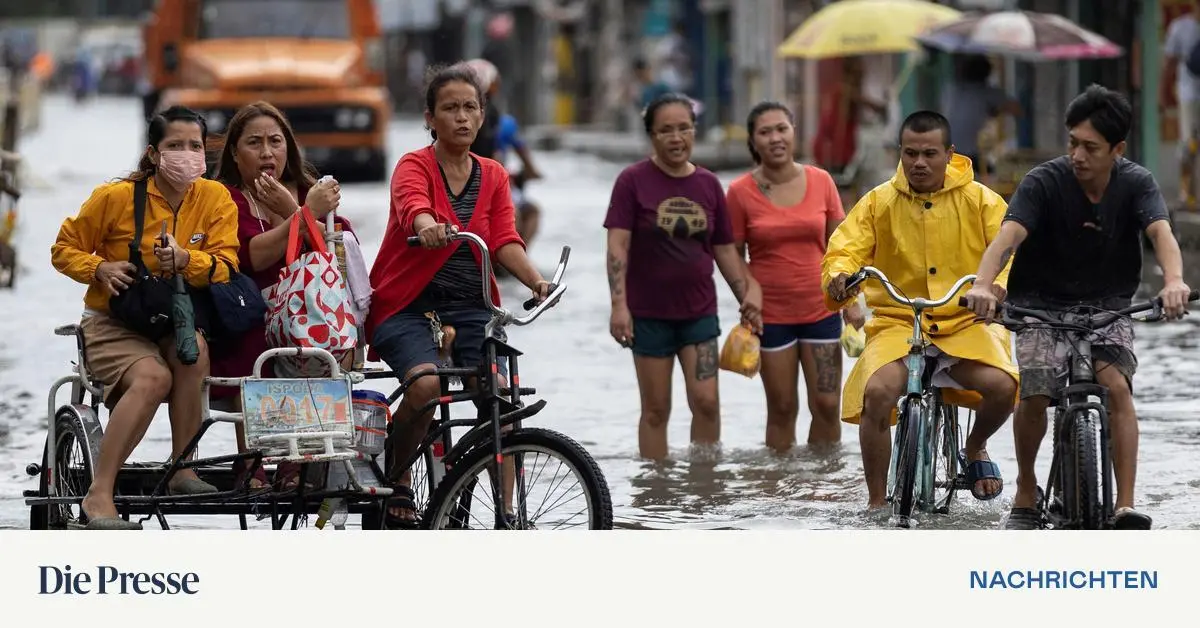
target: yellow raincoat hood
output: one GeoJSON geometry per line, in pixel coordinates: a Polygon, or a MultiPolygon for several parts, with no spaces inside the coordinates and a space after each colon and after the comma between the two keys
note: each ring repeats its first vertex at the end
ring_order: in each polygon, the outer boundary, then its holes
{"type": "MultiPolygon", "coordinates": [[[[971,160],[956,154],[948,166],[944,188],[928,194],[914,192],[899,165],[893,178],[870,191],[853,208],[832,236],[822,265],[822,285],[826,287],[837,274],[852,274],[867,264],[881,270],[904,296],[939,299],[963,276],[975,273],[985,250],[997,234],[1008,206],[996,192],[975,181],[971,160]]],[[[863,391],[867,380],[880,366],[904,357],[912,331],[912,309],[894,302],[878,281],[869,278],[862,288],[874,317],[867,323],[867,347],[853,368],[844,391],[843,418],[855,423],[862,408],[863,391]]],[[[1018,375],[1012,362],[1008,331],[997,325],[986,326],[976,322],[973,314],[953,300],[944,307],[926,311],[921,324],[925,335],[940,349],[951,356],[985,363],[1018,375]]],[[[826,305],[834,312],[845,306],[826,297],[826,305]]],[[[997,284],[1006,285],[1008,266],[997,277],[997,284]]]]}

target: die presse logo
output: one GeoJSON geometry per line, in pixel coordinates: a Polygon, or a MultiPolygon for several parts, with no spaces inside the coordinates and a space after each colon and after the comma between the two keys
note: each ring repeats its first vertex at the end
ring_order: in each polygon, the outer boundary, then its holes
{"type": "Polygon", "coordinates": [[[41,565],[39,569],[39,595],[196,595],[199,591],[200,576],[193,572],[180,573],[125,571],[112,566],[100,565],[91,570],[76,570],[69,565],[57,566],[41,565]]]}

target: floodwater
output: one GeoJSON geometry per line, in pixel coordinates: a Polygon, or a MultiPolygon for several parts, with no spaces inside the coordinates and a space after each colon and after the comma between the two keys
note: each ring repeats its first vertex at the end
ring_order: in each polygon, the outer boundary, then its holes
{"type": "MultiPolygon", "coordinates": [[[[539,164],[547,179],[529,185],[529,193],[543,206],[543,231],[530,253],[544,272],[551,273],[563,244],[573,247],[565,299],[531,327],[510,329],[512,343],[526,353],[521,375],[550,403],[527,424],[559,430],[582,443],[600,463],[612,491],[616,526],[630,528],[852,528],[885,526],[887,522],[867,516],[855,426],[846,426],[839,451],[815,454],[802,445],[786,456],[771,455],[763,448],[765,405],[760,380],[721,373],[722,446],[719,452],[690,452],[687,440],[690,419],[679,373],[674,383],[674,411],[670,426],[671,462],[655,465],[637,458],[638,399],[631,357],[607,336],[608,296],[604,265],[604,234],[601,225],[618,165],[575,154],[539,154],[539,164]]],[[[49,98],[45,103],[42,131],[24,138],[21,150],[30,163],[17,240],[22,267],[16,292],[0,291],[0,528],[25,528],[29,517],[20,492],[37,486],[23,471],[28,463],[40,461],[45,431],[46,392],[54,380],[69,371],[75,341],[52,335],[53,326],[78,320],[84,288],[52,270],[48,252],[63,218],[76,212],[95,186],[132,168],[141,149],[140,105],[132,100],[98,100],[79,107],[62,98],[49,98]]],[[[1191,386],[1200,378],[1195,320],[1139,328],[1140,369],[1135,383],[1142,422],[1138,501],[1162,528],[1200,528],[1200,481],[1191,464],[1200,445],[1200,423],[1191,386]]],[[[962,495],[949,516],[926,516],[922,528],[995,528],[1011,497],[1016,472],[1010,427],[1006,426],[993,439],[989,449],[1009,483],[1002,498],[984,504],[962,495]]],[[[386,184],[343,185],[342,213],[355,223],[370,263],[386,222],[388,191],[386,184]]],[[[164,408],[133,457],[161,461],[169,452],[169,428],[164,408]]],[[[429,141],[417,121],[394,122],[389,139],[392,159],[429,141]]],[[[202,445],[205,455],[234,451],[232,428],[215,427],[202,445]]],[[[237,527],[236,517],[175,518],[171,522],[186,527],[237,527]]],[[[720,313],[727,328],[738,308],[727,290],[721,290],[720,313]]],[[[527,296],[509,284],[502,290],[509,305],[527,296]]],[[[798,440],[804,443],[809,419],[801,412],[798,440]]],[[[1050,462],[1043,446],[1042,475],[1050,462]]],[[[736,172],[721,176],[726,184],[736,172]]]]}

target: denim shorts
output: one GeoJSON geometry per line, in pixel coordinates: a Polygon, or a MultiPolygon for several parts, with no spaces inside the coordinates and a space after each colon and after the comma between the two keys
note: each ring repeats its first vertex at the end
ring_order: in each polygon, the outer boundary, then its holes
{"type": "Polygon", "coordinates": [[[675,357],[683,347],[701,344],[720,337],[719,319],[715,314],[696,319],[686,320],[665,320],[633,317],[633,343],[632,350],[635,355],[650,357],[675,357]]]}
{"type": "Polygon", "coordinates": [[[842,331],[842,322],[840,314],[835,313],[821,320],[812,323],[802,324],[764,324],[761,339],[761,351],[778,351],[786,349],[798,344],[814,344],[839,342],[842,331]]]}
{"type": "MultiPolygon", "coordinates": [[[[422,364],[446,365],[442,363],[430,319],[424,313],[415,311],[402,311],[385,320],[375,331],[370,343],[375,351],[400,380],[412,369],[422,364]]],[[[437,316],[443,325],[453,326],[456,333],[450,357],[455,367],[478,367],[483,361],[483,347],[485,326],[490,319],[490,312],[484,309],[472,308],[463,309],[457,308],[437,311],[437,316]]],[[[497,358],[500,375],[507,377],[506,359],[497,358]]]]}

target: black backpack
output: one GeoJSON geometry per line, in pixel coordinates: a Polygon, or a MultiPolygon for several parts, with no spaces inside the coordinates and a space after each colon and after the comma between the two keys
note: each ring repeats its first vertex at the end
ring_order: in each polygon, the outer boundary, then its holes
{"type": "Polygon", "coordinates": [[[1188,53],[1184,61],[1186,68],[1191,75],[1196,78],[1200,78],[1200,41],[1197,42],[1188,53]]]}

